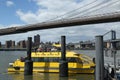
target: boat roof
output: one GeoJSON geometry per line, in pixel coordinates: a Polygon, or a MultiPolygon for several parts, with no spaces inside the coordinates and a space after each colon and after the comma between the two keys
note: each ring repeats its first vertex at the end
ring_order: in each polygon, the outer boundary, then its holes
{"type": "Polygon", "coordinates": [[[60,47],[61,47],[61,44],[54,44],[51,46],[60,47]]]}
{"type": "MultiPolygon", "coordinates": [[[[32,52],[31,58],[32,57],[61,57],[61,52],[59,51],[60,52],[55,51],[57,52],[32,52]]],[[[76,53],[72,51],[66,51],[66,57],[77,57],[81,54],[76,53]]]]}

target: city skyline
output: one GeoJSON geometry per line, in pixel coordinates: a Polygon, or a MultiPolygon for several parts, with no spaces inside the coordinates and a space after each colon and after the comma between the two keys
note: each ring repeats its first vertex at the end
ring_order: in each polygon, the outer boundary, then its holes
{"type": "MultiPolygon", "coordinates": [[[[21,40],[17,42],[13,40],[9,40],[5,41],[5,44],[4,44],[0,42],[0,46],[3,45],[6,47],[4,48],[16,48],[14,47],[26,48],[27,46],[27,40],[21,40]]],[[[40,35],[38,34],[36,35],[34,35],[34,39],[32,40],[33,46],[34,47],[35,46],[39,46],[40,44],[40,35]]]]}
{"type": "MultiPolygon", "coordinates": [[[[13,41],[15,40],[9,40],[5,41],[5,44],[4,44],[0,42],[0,47],[5,48],[26,48],[27,46],[27,40],[13,41]]],[[[53,41],[44,42],[40,40],[40,36],[41,35],[37,34],[33,36],[32,43],[32,47],[39,47],[39,45],[45,43],[43,44],[50,43],[59,43],[61,41],[57,41],[53,42],[53,41]]],[[[94,42],[92,41],[86,40],[88,41],[81,41],[75,43],[88,42],[94,42]]],[[[68,43],[66,44],[71,44],[72,42],[68,43]]]]}

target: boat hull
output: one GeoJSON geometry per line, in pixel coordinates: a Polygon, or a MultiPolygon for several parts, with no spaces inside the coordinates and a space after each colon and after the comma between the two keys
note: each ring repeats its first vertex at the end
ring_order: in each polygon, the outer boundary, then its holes
{"type": "MultiPolygon", "coordinates": [[[[80,68],[69,68],[68,71],[70,73],[75,73],[86,74],[86,73],[90,74],[94,73],[94,68],[88,68],[84,69],[80,68]]],[[[59,68],[43,68],[35,67],[37,68],[33,68],[33,72],[36,72],[41,73],[42,72],[43,73],[45,72],[48,73],[46,72],[51,73],[59,73],[59,68]]],[[[10,67],[9,69],[8,67],[8,72],[24,72],[24,67],[19,68],[21,69],[16,69],[12,67],[10,67]]]]}

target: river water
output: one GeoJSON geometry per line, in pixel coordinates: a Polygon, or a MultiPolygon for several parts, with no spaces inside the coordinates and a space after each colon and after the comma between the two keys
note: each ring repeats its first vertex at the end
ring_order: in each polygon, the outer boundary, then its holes
{"type": "MultiPolygon", "coordinates": [[[[0,80],[94,80],[94,75],[92,74],[69,74],[69,77],[59,77],[59,74],[57,73],[33,73],[33,75],[31,76],[24,76],[24,73],[18,73],[20,74],[16,73],[9,73],[8,75],[7,71],[8,65],[9,63],[14,61],[19,58],[23,56],[23,57],[26,56],[26,52],[24,51],[0,51],[0,80]]],[[[95,57],[95,51],[93,50],[82,50],[80,51],[76,51],[76,52],[88,55],[91,57],[95,57]]]]}

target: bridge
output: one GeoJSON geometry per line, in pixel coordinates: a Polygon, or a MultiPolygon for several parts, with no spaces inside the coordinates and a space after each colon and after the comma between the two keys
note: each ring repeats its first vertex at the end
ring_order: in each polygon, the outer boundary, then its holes
{"type": "Polygon", "coordinates": [[[30,24],[22,26],[10,27],[11,28],[0,29],[0,35],[6,35],[11,34],[22,33],[35,30],[40,30],[54,28],[69,27],[71,26],[82,25],[94,24],[103,23],[118,22],[120,21],[120,12],[115,12],[113,13],[108,13],[95,15],[89,16],[83,16],[78,18],[66,19],[62,19],[54,21],[42,22],[43,23],[30,24]]]}

